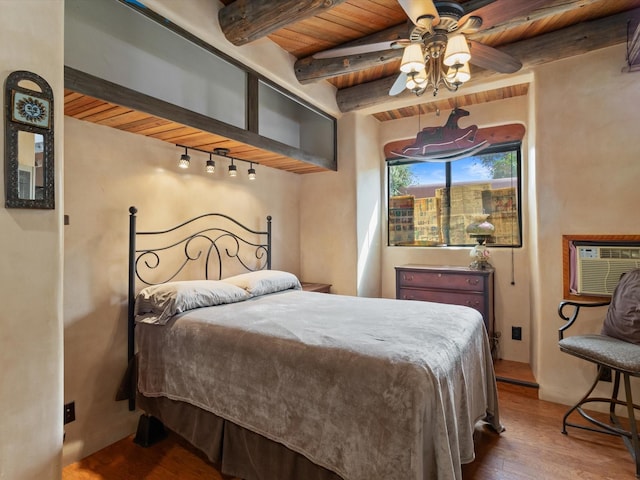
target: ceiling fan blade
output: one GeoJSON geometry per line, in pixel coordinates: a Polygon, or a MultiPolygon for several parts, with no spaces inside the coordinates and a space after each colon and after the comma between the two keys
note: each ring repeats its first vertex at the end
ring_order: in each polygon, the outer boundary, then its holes
{"type": "Polygon", "coordinates": [[[389,91],[389,95],[394,96],[400,94],[406,87],[406,83],[408,74],[404,72],[401,72],[391,87],[389,91]]]}
{"type": "Polygon", "coordinates": [[[485,30],[499,24],[501,24],[512,19],[526,14],[550,2],[552,0],[496,0],[474,11],[468,13],[461,18],[457,24],[464,25],[467,20],[471,17],[481,17],[482,23],[480,30],[485,30]]]}
{"type": "Polygon", "coordinates": [[[523,64],[516,58],[511,55],[496,49],[492,47],[473,40],[469,40],[471,57],[470,62],[471,63],[482,68],[492,70],[501,73],[513,73],[519,71],[523,64]]]}
{"type": "Polygon", "coordinates": [[[409,44],[410,40],[394,40],[354,46],[349,46],[333,48],[318,52],[312,55],[313,58],[318,59],[323,59],[340,57],[374,52],[397,48],[402,48],[409,44]]]}
{"type": "Polygon", "coordinates": [[[399,5],[401,6],[411,21],[418,26],[428,27],[429,23],[424,23],[419,18],[428,15],[434,17],[433,23],[434,25],[438,23],[440,17],[433,1],[431,0],[398,0],[399,5]]]}

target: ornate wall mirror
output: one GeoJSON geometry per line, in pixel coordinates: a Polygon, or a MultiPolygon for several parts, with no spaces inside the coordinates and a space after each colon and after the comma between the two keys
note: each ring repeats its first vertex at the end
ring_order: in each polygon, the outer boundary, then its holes
{"type": "Polygon", "coordinates": [[[28,208],[55,209],[54,192],[54,140],[53,93],[49,84],[37,74],[26,71],[14,71],[7,78],[5,84],[5,202],[6,208],[28,208]]]}

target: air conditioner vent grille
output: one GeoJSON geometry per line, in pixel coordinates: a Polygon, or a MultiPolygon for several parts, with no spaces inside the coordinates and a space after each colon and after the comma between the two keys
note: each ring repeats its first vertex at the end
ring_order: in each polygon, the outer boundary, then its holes
{"type": "Polygon", "coordinates": [[[601,296],[611,296],[624,273],[640,267],[640,246],[593,246],[578,247],[577,266],[577,281],[577,294],[601,296]]]}
{"type": "Polygon", "coordinates": [[[600,247],[600,259],[636,259],[640,260],[640,248],[614,248],[600,247]]]}
{"type": "Polygon", "coordinates": [[[580,293],[584,294],[599,295],[612,295],[615,288],[623,274],[635,268],[640,268],[640,258],[638,261],[620,260],[613,260],[603,261],[599,259],[583,259],[581,267],[582,272],[581,277],[580,293]]]}

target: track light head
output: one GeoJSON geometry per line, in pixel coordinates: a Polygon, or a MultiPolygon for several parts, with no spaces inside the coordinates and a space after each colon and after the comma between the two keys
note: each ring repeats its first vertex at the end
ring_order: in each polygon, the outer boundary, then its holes
{"type": "Polygon", "coordinates": [[[232,157],[231,159],[231,163],[228,168],[228,173],[230,177],[236,177],[237,175],[237,168],[235,164],[234,166],[233,159],[232,157]]]}
{"type": "Polygon", "coordinates": [[[185,150],[184,154],[182,154],[178,163],[178,166],[183,169],[185,169],[189,168],[190,162],[190,157],[187,152],[187,148],[185,146],[185,150]]]}
{"type": "Polygon", "coordinates": [[[215,161],[213,161],[211,156],[212,154],[209,155],[209,160],[207,160],[205,169],[206,173],[211,174],[215,173],[215,161]]]}

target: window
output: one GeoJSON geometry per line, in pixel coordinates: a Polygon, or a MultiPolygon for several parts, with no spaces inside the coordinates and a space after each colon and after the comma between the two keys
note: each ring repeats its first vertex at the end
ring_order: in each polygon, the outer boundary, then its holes
{"type": "Polygon", "coordinates": [[[521,229],[520,183],[521,161],[520,142],[492,146],[476,155],[450,162],[424,162],[402,159],[391,159],[387,161],[388,175],[388,245],[396,246],[470,246],[476,242],[466,233],[466,227],[482,214],[489,215],[487,220],[495,226],[495,233],[488,243],[494,246],[521,246],[521,229]]]}

